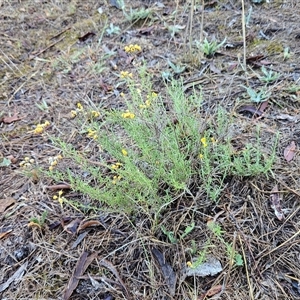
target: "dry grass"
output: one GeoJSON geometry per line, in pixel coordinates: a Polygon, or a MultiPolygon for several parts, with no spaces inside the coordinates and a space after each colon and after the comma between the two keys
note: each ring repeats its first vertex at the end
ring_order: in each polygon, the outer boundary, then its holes
{"type": "MultiPolygon", "coordinates": [[[[253,56],[262,54],[282,75],[275,86],[264,118],[257,118],[237,113],[237,108],[247,102],[242,86],[248,80],[251,85],[259,87],[255,66],[248,64],[246,76],[236,59],[241,56],[243,48],[228,48],[212,59],[201,57],[201,61],[188,61],[183,49],[184,29],[173,39],[163,23],[174,20],[170,12],[177,6],[176,20],[180,26],[186,24],[188,7],[178,1],[174,4],[168,3],[162,8],[145,1],[132,4],[136,9],[142,5],[152,5],[157,19],[132,25],[126,21],[121,11],[109,5],[100,5],[104,13],[98,14],[99,1],[54,1],[37,3],[33,1],[0,1],[0,22],[2,30],[0,34],[0,79],[0,119],[16,111],[25,118],[11,124],[0,123],[0,156],[14,155],[19,162],[0,169],[0,200],[12,196],[17,202],[1,215],[0,231],[5,232],[11,229],[12,233],[0,239],[0,284],[4,284],[22,265],[27,264],[26,272],[0,294],[2,299],[60,299],[78,261],[83,252],[97,253],[97,257],[80,278],[79,284],[70,299],[198,299],[213,286],[224,285],[218,299],[300,299],[299,198],[299,152],[289,164],[283,158],[283,151],[290,142],[300,143],[300,123],[279,118],[284,115],[297,116],[299,112],[299,92],[289,92],[289,88],[299,83],[296,67],[299,42],[296,34],[299,4],[293,1],[281,5],[274,3],[254,6],[251,27],[247,31],[256,38],[248,44],[247,54],[253,56]],[[47,131],[49,135],[66,137],[81,150],[89,151],[90,161],[96,161],[99,149],[92,143],[87,144],[69,114],[78,101],[104,109],[125,107],[120,92],[125,91],[124,85],[116,86],[118,72],[125,69],[136,73],[137,68],[146,60],[158,90],[162,90],[160,71],[168,69],[167,58],[179,64],[185,64],[188,68],[181,76],[187,85],[186,94],[190,93],[187,82],[199,80],[202,85],[206,120],[213,120],[215,108],[220,102],[236,119],[232,129],[236,134],[236,147],[253,138],[253,127],[257,124],[261,125],[262,141],[267,149],[272,148],[270,136],[279,130],[280,136],[275,167],[271,176],[254,178],[227,177],[226,186],[218,203],[212,203],[196,185],[191,190],[192,195],[179,197],[166,209],[159,224],[155,224],[154,217],[140,213],[130,215],[88,211],[84,215],[68,205],[62,207],[51,198],[56,193],[45,187],[56,183],[38,173],[38,167],[48,168],[48,157],[58,155],[60,150],[53,146],[47,135],[34,135],[28,132],[33,130],[36,124],[49,120],[51,124],[47,131]],[[224,271],[215,276],[183,278],[182,270],[191,257],[189,250],[194,239],[199,252],[210,241],[210,253],[221,261],[224,271]],[[80,234],[70,234],[60,226],[52,229],[50,225],[67,217],[71,220],[78,218],[98,220],[99,225],[84,231],[86,235],[76,247],[72,247],[80,234]],[[206,225],[213,218],[224,230],[224,240],[231,244],[235,240],[235,250],[244,256],[245,267],[231,266],[225,247],[206,225]],[[176,294],[171,296],[159,264],[153,254],[153,248],[160,251],[177,276],[176,294]],[[285,219],[279,222],[270,204],[270,195],[275,183],[279,187],[285,219]],[[143,52],[131,62],[117,52],[129,43],[142,44],[143,52]],[[161,224],[178,237],[194,220],[195,228],[187,237],[176,244],[171,243],[161,229],[161,224]],[[48,210],[47,223],[41,228],[28,226],[30,219],[41,215],[48,210]],[[26,155],[36,160],[25,177],[18,164],[26,155]],[[103,35],[106,22],[119,26],[122,32],[113,38],[103,35]],[[282,46],[291,48],[293,54],[286,63],[280,50],[282,46]],[[94,31],[95,36],[80,44],[77,38],[94,31]],[[149,31],[139,31],[141,26],[151,26],[156,25],[149,31]],[[260,39],[260,31],[269,36],[270,40],[260,39]],[[37,108],[44,100],[48,107],[37,108]],[[117,53],[107,55],[108,49],[117,53]]],[[[217,1],[204,14],[204,26],[202,34],[200,8],[196,1],[196,9],[193,18],[193,35],[215,37],[220,41],[227,37],[228,43],[242,42],[241,29],[241,17],[235,18],[239,5],[232,6],[231,1],[217,1]]],[[[85,205],[99,205],[84,195],[69,190],[64,195],[85,205]]],[[[69,161],[62,161],[61,166],[68,166],[69,161]]]]}

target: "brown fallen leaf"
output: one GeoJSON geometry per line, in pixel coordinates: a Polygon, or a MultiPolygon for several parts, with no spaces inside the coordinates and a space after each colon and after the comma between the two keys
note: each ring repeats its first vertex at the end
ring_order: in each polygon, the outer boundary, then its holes
{"type": "Polygon", "coordinates": [[[259,107],[259,111],[262,112],[264,112],[268,105],[269,101],[267,100],[263,102],[262,102],[259,107]]]}
{"type": "Polygon", "coordinates": [[[82,43],[86,41],[92,37],[96,35],[95,34],[94,32],[88,32],[82,36],[78,38],[79,42],[82,43]]]}
{"type": "Polygon", "coordinates": [[[82,221],[79,226],[77,230],[77,233],[89,227],[93,227],[98,226],[103,224],[100,221],[96,220],[89,220],[87,221],[82,221]]]}
{"type": "Polygon", "coordinates": [[[71,185],[67,183],[64,183],[60,184],[48,186],[45,186],[45,188],[53,191],[67,189],[71,189],[71,185]]]}
{"type": "Polygon", "coordinates": [[[3,213],[9,206],[13,205],[16,201],[14,198],[10,197],[4,199],[0,199],[0,213],[3,213]]]}
{"type": "Polygon", "coordinates": [[[219,285],[215,286],[211,288],[205,293],[203,294],[199,297],[198,296],[198,300],[202,300],[206,298],[206,297],[210,297],[215,295],[222,291],[223,286],[222,285],[219,285]]]}
{"type": "Polygon", "coordinates": [[[10,156],[6,156],[8,157],[6,158],[10,160],[12,164],[14,164],[19,160],[12,155],[8,155],[10,156]]]}
{"type": "Polygon", "coordinates": [[[280,220],[280,221],[284,219],[284,215],[282,211],[280,200],[281,202],[281,200],[280,196],[278,192],[278,187],[279,186],[275,185],[272,190],[271,192],[272,192],[270,196],[271,204],[272,209],[273,209],[278,220],[280,220]]]}
{"type": "Polygon", "coordinates": [[[65,225],[65,221],[64,223],[63,219],[61,223],[64,229],[64,230],[70,234],[74,235],[77,231],[77,229],[81,221],[79,218],[77,218],[75,219],[69,223],[65,225]]]}
{"type": "Polygon", "coordinates": [[[152,248],[151,251],[158,263],[160,267],[166,283],[169,289],[170,295],[173,296],[175,295],[175,290],[177,278],[176,274],[173,269],[165,260],[163,255],[160,251],[155,248],[152,248]]]}
{"type": "Polygon", "coordinates": [[[290,141],[292,142],[284,149],[284,158],[285,158],[287,162],[289,162],[294,158],[296,151],[296,145],[294,141],[290,141]]]}
{"type": "Polygon", "coordinates": [[[99,264],[109,269],[114,275],[116,277],[123,288],[125,293],[126,293],[126,299],[130,299],[128,291],[126,287],[117,270],[112,263],[105,259],[101,259],[103,260],[99,261],[99,264]]]}
{"type": "Polygon", "coordinates": [[[215,286],[211,288],[207,291],[206,296],[213,296],[218,293],[222,290],[222,285],[218,285],[216,286],[215,286]]]}
{"type": "Polygon", "coordinates": [[[89,256],[88,257],[88,252],[83,252],[78,261],[75,267],[75,269],[72,275],[69,280],[68,284],[64,292],[63,298],[64,300],[68,300],[77,286],[79,282],[79,277],[83,275],[83,274],[87,268],[97,256],[97,253],[94,253],[89,256]]]}
{"type": "Polygon", "coordinates": [[[260,116],[264,113],[257,108],[253,106],[249,105],[243,105],[245,106],[241,106],[238,110],[237,109],[238,113],[249,112],[254,116],[258,115],[256,116],[260,116]]]}
{"type": "Polygon", "coordinates": [[[9,230],[4,232],[1,232],[0,235],[0,239],[2,239],[7,236],[11,231],[12,233],[12,229],[9,230]]]}
{"type": "Polygon", "coordinates": [[[18,121],[24,118],[25,117],[21,117],[17,116],[19,115],[19,113],[15,111],[13,115],[9,117],[3,117],[2,120],[3,123],[8,124],[18,121]]]}

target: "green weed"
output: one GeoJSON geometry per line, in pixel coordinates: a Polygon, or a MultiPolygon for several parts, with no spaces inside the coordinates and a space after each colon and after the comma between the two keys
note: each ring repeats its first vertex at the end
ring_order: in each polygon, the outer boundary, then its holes
{"type": "Polygon", "coordinates": [[[74,167],[61,171],[57,169],[46,173],[57,181],[67,181],[71,184],[72,188],[102,203],[101,210],[105,207],[115,211],[134,212],[139,211],[149,214],[154,214],[158,219],[163,209],[179,196],[188,192],[190,185],[197,181],[198,187],[205,190],[208,198],[216,202],[224,186],[224,181],[227,176],[255,176],[268,173],[271,169],[274,160],[276,142],[274,142],[273,152],[267,156],[262,149],[258,130],[256,143],[243,145],[238,152],[234,150],[232,144],[232,137],[229,131],[232,121],[227,112],[221,108],[218,109],[214,124],[203,124],[201,110],[202,99],[201,93],[195,92],[189,96],[185,96],[181,81],[171,80],[166,86],[167,95],[158,95],[153,91],[151,79],[147,74],[147,70],[143,67],[139,77],[135,79],[128,76],[125,80],[129,92],[126,99],[127,107],[123,110],[110,110],[101,112],[101,120],[91,117],[92,113],[88,109],[81,106],[76,118],[80,127],[78,131],[101,149],[99,153],[99,166],[92,165],[88,158],[88,152],[76,151],[74,146],[60,139],[52,137],[53,142],[61,149],[63,156],[73,161],[74,167]]]}
{"type": "Polygon", "coordinates": [[[150,18],[151,18],[152,14],[152,10],[147,8],[148,9],[143,8],[137,9],[133,9],[131,7],[128,13],[123,8],[123,13],[127,21],[134,22],[136,22],[140,20],[144,20],[150,18]]]}
{"type": "Polygon", "coordinates": [[[251,87],[241,86],[244,87],[246,89],[247,93],[249,96],[251,101],[257,103],[259,103],[267,100],[271,95],[271,93],[267,90],[264,88],[263,88],[258,92],[257,92],[253,89],[251,87]]]}
{"type": "Polygon", "coordinates": [[[213,56],[218,49],[222,47],[225,43],[226,42],[226,38],[220,43],[219,44],[215,41],[213,41],[209,42],[205,37],[205,39],[202,43],[196,42],[197,46],[204,55],[209,56],[213,56]]]}
{"type": "Polygon", "coordinates": [[[111,22],[109,28],[106,29],[106,33],[110,36],[119,34],[121,32],[120,27],[112,25],[114,24],[112,23],[111,22]]]}
{"type": "Polygon", "coordinates": [[[47,218],[48,212],[46,211],[44,211],[40,217],[34,217],[30,219],[30,222],[37,224],[41,229],[44,225],[47,218]]]}
{"type": "Polygon", "coordinates": [[[280,74],[271,70],[268,71],[264,66],[261,69],[262,73],[263,71],[264,76],[259,76],[259,78],[262,82],[267,83],[271,83],[277,80],[280,76],[280,74]]]}

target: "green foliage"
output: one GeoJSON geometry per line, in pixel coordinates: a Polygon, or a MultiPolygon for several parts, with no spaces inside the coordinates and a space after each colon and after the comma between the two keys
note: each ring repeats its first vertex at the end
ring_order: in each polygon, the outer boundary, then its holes
{"type": "MultiPolygon", "coordinates": [[[[172,244],[176,244],[178,242],[175,236],[174,232],[170,231],[169,231],[163,226],[161,226],[161,229],[163,233],[167,236],[169,240],[172,244]]],[[[180,234],[180,240],[183,240],[186,236],[192,232],[195,227],[195,223],[193,221],[191,224],[186,227],[184,232],[181,236],[180,234]]]]}
{"type": "Polygon", "coordinates": [[[169,65],[172,69],[175,74],[179,74],[183,72],[185,69],[185,67],[183,66],[173,64],[172,62],[168,60],[168,63],[169,65]]]}
{"type": "MultiPolygon", "coordinates": [[[[73,145],[66,143],[62,139],[53,138],[53,142],[62,150],[63,156],[72,160],[77,169],[70,168],[61,172],[57,170],[47,174],[59,181],[67,180],[71,184],[72,188],[106,205],[108,209],[127,212],[141,211],[159,216],[161,210],[180,194],[187,192],[191,183],[197,182],[198,186],[206,191],[207,196],[212,200],[217,201],[224,185],[223,183],[227,176],[254,176],[268,173],[271,169],[275,155],[275,141],[273,153],[266,156],[261,146],[258,130],[256,143],[243,145],[238,152],[232,148],[232,138],[228,131],[232,121],[224,109],[219,108],[213,124],[206,124],[205,130],[201,132],[202,125],[201,108],[202,99],[200,93],[195,92],[189,96],[185,95],[181,81],[172,80],[166,85],[167,95],[158,95],[153,92],[151,79],[147,74],[147,70],[143,68],[138,79],[126,78],[129,93],[126,100],[128,108],[122,111],[116,110],[104,111],[101,117],[101,122],[90,118],[91,112],[82,112],[78,117],[81,122],[79,131],[88,137],[103,150],[99,154],[100,167],[90,164],[87,153],[76,151],[73,145]],[[87,178],[82,175],[83,171],[88,174],[87,178]]],[[[194,227],[188,227],[184,235],[188,234],[194,227]]]]}
{"type": "Polygon", "coordinates": [[[231,243],[226,242],[223,236],[224,236],[225,231],[222,230],[221,226],[213,221],[212,221],[208,223],[208,226],[209,228],[218,240],[225,246],[227,254],[227,256],[230,260],[232,259],[236,266],[243,266],[243,259],[241,255],[242,254],[237,253],[231,243]]]}
{"type": "Polygon", "coordinates": [[[283,58],[284,60],[288,60],[290,57],[291,56],[290,49],[289,47],[285,47],[284,49],[283,58]]]}
{"type": "Polygon", "coordinates": [[[176,244],[177,243],[177,239],[175,237],[173,232],[172,231],[168,231],[164,226],[161,226],[161,229],[163,233],[167,236],[169,240],[172,244],[176,244]]]}
{"type": "Polygon", "coordinates": [[[259,79],[263,82],[267,83],[271,83],[277,80],[280,76],[280,74],[271,70],[268,71],[264,66],[261,69],[262,73],[263,71],[264,76],[260,76],[259,79]]]}
{"type": "Polygon", "coordinates": [[[111,22],[109,28],[106,29],[106,33],[110,36],[119,34],[121,30],[120,31],[120,27],[112,25],[114,24],[112,23],[111,22]]]}
{"type": "Polygon", "coordinates": [[[47,211],[44,211],[40,217],[34,217],[30,219],[30,222],[34,223],[40,226],[41,227],[43,227],[45,223],[48,213],[47,211]]]}
{"type": "Polygon", "coordinates": [[[197,45],[200,50],[200,51],[204,53],[204,55],[209,56],[213,56],[218,49],[222,47],[225,43],[226,42],[226,38],[220,43],[219,44],[215,41],[213,41],[209,42],[205,37],[205,40],[201,43],[198,42],[197,45]]]}
{"type": "Polygon", "coordinates": [[[249,87],[243,86],[246,90],[249,96],[251,101],[257,103],[259,103],[265,101],[270,97],[271,93],[265,89],[262,89],[258,92],[257,92],[253,89],[249,87]]]}
{"type": "Polygon", "coordinates": [[[136,22],[140,20],[145,20],[143,19],[151,18],[152,14],[152,10],[148,8],[146,10],[145,8],[135,9],[130,8],[129,13],[128,13],[124,10],[123,9],[123,13],[126,19],[131,22],[136,22]]]}

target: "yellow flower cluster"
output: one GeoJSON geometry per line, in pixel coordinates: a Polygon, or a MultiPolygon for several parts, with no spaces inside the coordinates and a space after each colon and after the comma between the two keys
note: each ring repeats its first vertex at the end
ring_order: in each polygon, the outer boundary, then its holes
{"type": "Polygon", "coordinates": [[[193,268],[194,267],[192,263],[192,262],[189,261],[186,263],[188,267],[193,268]]]}
{"type": "Polygon", "coordinates": [[[130,45],[124,47],[125,52],[129,53],[140,52],[142,50],[140,46],[136,44],[132,45],[134,44],[130,44],[130,45]]]}
{"type": "Polygon", "coordinates": [[[119,169],[122,165],[122,163],[117,162],[117,163],[112,165],[111,167],[114,171],[115,170],[119,169]]]}
{"type": "Polygon", "coordinates": [[[132,78],[133,76],[133,74],[127,71],[121,71],[120,74],[120,78],[132,78]]]}
{"type": "Polygon", "coordinates": [[[200,140],[204,148],[208,146],[207,140],[206,137],[202,137],[204,138],[200,138],[202,139],[200,140]]]}
{"type": "Polygon", "coordinates": [[[127,119],[131,119],[135,118],[135,114],[131,112],[130,113],[127,109],[127,111],[121,114],[122,118],[127,119]]]}
{"type": "Polygon", "coordinates": [[[63,192],[61,189],[58,193],[58,195],[54,195],[53,198],[54,200],[58,200],[59,204],[60,202],[61,208],[62,206],[64,201],[66,201],[66,198],[62,196],[63,192]]]}
{"type": "Polygon", "coordinates": [[[76,110],[71,110],[71,118],[75,118],[77,116],[78,112],[82,111],[83,109],[83,107],[81,103],[79,101],[76,106],[77,106],[76,110]]]}
{"type": "Polygon", "coordinates": [[[34,134],[40,134],[44,132],[45,128],[49,126],[50,124],[50,122],[49,121],[45,121],[45,123],[41,124],[37,124],[35,129],[33,131],[34,134]]]}
{"type": "Polygon", "coordinates": [[[91,111],[92,117],[96,118],[100,116],[100,113],[97,111],[93,111],[95,110],[91,111]]]}
{"type": "Polygon", "coordinates": [[[23,161],[21,161],[19,165],[20,167],[25,169],[31,167],[31,166],[34,162],[34,159],[30,159],[29,157],[25,157],[23,161]]]}
{"type": "Polygon", "coordinates": [[[113,184],[117,184],[117,182],[121,180],[122,177],[120,176],[115,176],[117,175],[113,176],[112,184],[113,182],[113,184]]]}
{"type": "Polygon", "coordinates": [[[97,132],[96,130],[88,129],[88,134],[87,135],[88,137],[94,139],[95,141],[98,137],[97,132]]]}
{"type": "Polygon", "coordinates": [[[61,160],[63,157],[60,155],[53,157],[49,157],[49,162],[50,166],[49,167],[49,171],[53,171],[54,167],[58,164],[59,160],[61,160]]]}
{"type": "Polygon", "coordinates": [[[124,156],[128,156],[128,152],[124,149],[121,150],[121,151],[123,155],[124,156]]]}
{"type": "MultiPolygon", "coordinates": [[[[203,146],[203,148],[206,148],[208,146],[208,142],[206,137],[202,137],[200,140],[203,146]]],[[[210,139],[210,140],[212,143],[213,144],[217,143],[216,139],[213,137],[211,138],[210,139]]],[[[198,156],[200,160],[201,158],[201,161],[204,157],[204,156],[201,152],[198,156]]]]}
{"type": "Polygon", "coordinates": [[[146,108],[150,107],[151,103],[152,100],[157,97],[157,93],[153,92],[151,94],[147,95],[147,99],[144,104],[139,105],[139,107],[143,109],[146,108]]]}
{"type": "Polygon", "coordinates": [[[139,107],[143,109],[146,108],[150,107],[151,103],[151,101],[150,100],[146,100],[144,104],[139,105],[139,107]]]}

